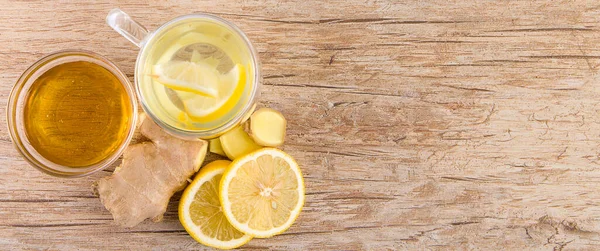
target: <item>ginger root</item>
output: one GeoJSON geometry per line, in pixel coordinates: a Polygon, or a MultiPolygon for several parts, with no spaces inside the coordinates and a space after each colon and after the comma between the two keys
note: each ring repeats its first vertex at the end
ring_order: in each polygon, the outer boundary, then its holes
{"type": "Polygon", "coordinates": [[[125,227],[132,227],[149,218],[155,221],[160,221],[167,207],[170,198],[173,194],[186,186],[189,178],[198,171],[206,155],[208,143],[203,140],[185,140],[169,135],[144,114],[140,115],[139,130],[151,141],[129,146],[125,151],[121,165],[117,167],[112,175],[99,180],[94,184],[93,189],[99,196],[102,203],[111,213],[116,223],[125,227]]]}
{"type": "Polygon", "coordinates": [[[250,118],[249,134],[256,143],[263,146],[269,146],[274,147],[281,146],[284,142],[287,122],[283,115],[278,111],[268,108],[261,108],[252,114],[250,118]]]}

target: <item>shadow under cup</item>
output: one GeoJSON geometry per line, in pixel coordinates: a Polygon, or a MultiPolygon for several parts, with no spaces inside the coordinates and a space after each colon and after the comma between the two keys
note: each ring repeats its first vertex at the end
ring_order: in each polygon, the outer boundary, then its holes
{"type": "MultiPolygon", "coordinates": [[[[130,142],[134,134],[137,117],[137,105],[134,88],[124,73],[119,70],[114,64],[107,59],[95,53],[81,50],[66,50],[53,53],[42,58],[27,69],[21,76],[13,88],[9,97],[7,111],[7,117],[9,134],[16,148],[29,164],[48,174],[59,177],[79,177],[88,175],[106,168],[117,160],[130,142]],[[31,135],[28,135],[26,123],[35,123],[40,121],[32,121],[32,115],[26,113],[26,104],[35,91],[36,86],[44,86],[51,89],[54,82],[46,82],[42,85],[38,84],[34,85],[39,78],[49,71],[61,65],[76,62],[83,62],[103,71],[108,71],[107,76],[121,84],[127,97],[121,104],[125,111],[121,123],[125,125],[121,128],[124,134],[113,144],[117,145],[105,154],[96,156],[100,160],[84,166],[69,166],[51,161],[42,154],[46,149],[36,148],[32,142],[31,135]]],[[[99,105],[96,109],[88,112],[102,113],[106,107],[99,105]]],[[[67,112],[77,112],[76,104],[68,104],[76,110],[67,112]]],[[[89,113],[81,113],[84,120],[89,113]]],[[[40,100],[42,105],[47,100],[40,100]]],[[[85,142],[81,145],[93,144],[85,142]]],[[[97,140],[106,140],[101,137],[97,140]]]]}

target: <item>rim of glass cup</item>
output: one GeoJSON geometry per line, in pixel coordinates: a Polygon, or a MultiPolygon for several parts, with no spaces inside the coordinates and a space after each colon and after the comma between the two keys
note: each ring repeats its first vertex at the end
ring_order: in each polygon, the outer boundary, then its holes
{"type": "Polygon", "coordinates": [[[9,96],[7,108],[7,120],[9,134],[14,146],[18,151],[30,165],[45,173],[58,177],[67,177],[72,178],[90,175],[106,168],[116,161],[122,154],[133,138],[136,127],[137,115],[137,103],[135,93],[133,86],[126,76],[116,65],[106,58],[94,52],[83,50],[61,50],[49,54],[41,58],[31,65],[19,78],[13,87],[9,96]],[[132,109],[132,113],[130,117],[129,129],[125,138],[114,153],[98,163],[84,167],[70,167],[56,164],[46,159],[37,152],[30,143],[27,137],[23,124],[23,115],[24,103],[28,96],[30,87],[35,80],[48,70],[61,64],[77,61],[85,61],[97,64],[108,70],[117,77],[127,92],[132,109]]]}
{"type": "Polygon", "coordinates": [[[245,33],[234,24],[220,17],[205,13],[197,13],[177,17],[161,25],[155,30],[151,32],[143,39],[141,49],[136,60],[134,82],[135,80],[135,89],[140,101],[143,110],[156,123],[168,132],[176,136],[183,138],[199,138],[208,139],[218,137],[231,129],[246,119],[249,112],[251,112],[260,93],[260,66],[257,52],[245,33]],[[240,36],[246,45],[250,52],[254,71],[254,79],[252,85],[253,89],[249,96],[248,101],[239,112],[228,121],[217,127],[206,130],[187,130],[178,128],[164,122],[152,113],[146,102],[138,80],[142,75],[141,71],[142,59],[146,56],[143,52],[153,39],[164,30],[177,23],[189,18],[199,18],[210,19],[228,27],[235,33],[240,36]]]}

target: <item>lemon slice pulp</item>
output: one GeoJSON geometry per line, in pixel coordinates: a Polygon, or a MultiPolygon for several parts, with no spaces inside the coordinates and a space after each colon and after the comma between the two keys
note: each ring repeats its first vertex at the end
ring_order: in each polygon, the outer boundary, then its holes
{"type": "Polygon", "coordinates": [[[210,97],[198,95],[179,95],[184,105],[186,113],[197,121],[207,117],[209,115],[219,111],[218,115],[222,115],[234,107],[236,103],[241,97],[244,88],[245,78],[245,72],[243,66],[239,64],[237,64],[227,73],[218,76],[217,92],[216,97],[210,97]]]}
{"type": "Polygon", "coordinates": [[[298,216],[303,206],[305,197],[305,190],[301,172],[297,164],[292,157],[278,149],[270,148],[264,148],[234,160],[224,173],[220,183],[220,191],[219,196],[224,214],[232,226],[244,233],[260,238],[266,238],[283,232],[289,228],[298,216]]]}
{"type": "Polygon", "coordinates": [[[201,169],[192,182],[185,190],[180,200],[179,209],[179,217],[180,221],[188,233],[197,241],[207,246],[223,249],[230,249],[238,247],[248,242],[252,237],[237,230],[231,225],[225,217],[222,211],[218,195],[219,182],[225,169],[230,163],[230,161],[218,160],[208,164],[201,169]]]}
{"type": "Polygon", "coordinates": [[[219,74],[217,70],[209,65],[201,62],[177,61],[170,61],[166,63],[154,66],[152,77],[158,82],[174,90],[190,92],[200,95],[214,98],[218,97],[219,74]]]}

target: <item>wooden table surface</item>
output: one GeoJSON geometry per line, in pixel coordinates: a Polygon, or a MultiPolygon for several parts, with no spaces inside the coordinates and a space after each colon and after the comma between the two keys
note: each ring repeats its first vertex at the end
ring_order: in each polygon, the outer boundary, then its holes
{"type": "MultiPolygon", "coordinates": [[[[304,174],[307,196],[303,213],[286,233],[269,239],[253,239],[243,249],[303,250],[312,249],[388,250],[410,249],[451,250],[484,249],[537,250],[597,249],[600,245],[600,83],[597,72],[600,65],[600,4],[596,1],[431,1],[417,0],[399,1],[359,0],[329,1],[90,1],[0,1],[0,106],[5,107],[10,90],[21,73],[36,60],[52,51],[75,48],[95,51],[113,60],[133,81],[133,69],[138,49],[104,24],[107,11],[118,6],[151,30],[174,17],[194,12],[208,12],[231,20],[247,33],[260,55],[264,79],[260,103],[282,111],[289,121],[285,150],[297,159],[304,174]]],[[[79,179],[62,179],[49,176],[30,167],[13,148],[5,125],[0,127],[0,249],[87,250],[186,250],[206,248],[188,236],[177,220],[178,195],[173,196],[163,223],[145,222],[132,229],[119,228],[89,188],[92,182],[111,173],[107,171],[79,179]]],[[[6,125],[5,110],[1,110],[0,123],[6,125]]]]}

